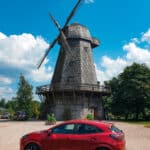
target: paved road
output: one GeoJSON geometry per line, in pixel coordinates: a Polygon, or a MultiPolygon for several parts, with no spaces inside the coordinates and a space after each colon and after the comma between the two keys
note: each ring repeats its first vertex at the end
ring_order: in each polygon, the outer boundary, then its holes
{"type": "MultiPolygon", "coordinates": [[[[0,150],[19,150],[19,140],[21,136],[29,132],[36,131],[49,128],[49,126],[46,126],[43,121],[31,122],[14,122],[0,121],[0,150]]],[[[134,125],[126,123],[114,122],[116,126],[117,126],[125,132],[126,136],[126,138],[127,150],[150,150],[150,128],[144,128],[143,126],[139,125],[134,125]]]]}
{"type": "Polygon", "coordinates": [[[117,122],[115,124],[121,129],[125,132],[126,138],[126,142],[127,150],[150,150],[150,128],[146,128],[142,125],[137,125],[125,123],[121,123],[117,122]]]}

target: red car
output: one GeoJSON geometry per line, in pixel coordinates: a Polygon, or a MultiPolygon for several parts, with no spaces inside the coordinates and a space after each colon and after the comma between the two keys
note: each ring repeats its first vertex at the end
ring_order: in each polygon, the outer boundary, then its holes
{"type": "Polygon", "coordinates": [[[111,123],[100,121],[80,120],[74,120],[70,121],[67,121],[51,128],[50,129],[37,132],[35,132],[25,135],[21,138],[20,146],[20,150],[125,150],[125,141],[124,134],[121,130],[117,128],[111,123]]]}

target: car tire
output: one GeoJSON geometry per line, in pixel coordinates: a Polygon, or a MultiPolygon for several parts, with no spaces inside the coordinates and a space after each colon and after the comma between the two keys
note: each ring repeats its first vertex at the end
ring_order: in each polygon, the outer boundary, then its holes
{"type": "Polygon", "coordinates": [[[38,145],[34,143],[32,143],[28,144],[27,146],[25,146],[24,150],[41,150],[39,146],[38,145]]]}
{"type": "Polygon", "coordinates": [[[103,148],[98,148],[98,150],[110,150],[107,148],[101,147],[103,148]]]}

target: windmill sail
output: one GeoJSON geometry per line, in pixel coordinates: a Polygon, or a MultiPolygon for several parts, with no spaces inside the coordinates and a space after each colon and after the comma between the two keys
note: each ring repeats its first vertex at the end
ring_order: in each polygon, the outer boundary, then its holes
{"type": "Polygon", "coordinates": [[[53,22],[56,26],[60,33],[61,41],[62,47],[63,47],[65,51],[66,49],[68,53],[69,52],[72,57],[72,53],[69,45],[67,41],[67,39],[59,24],[56,20],[52,15],[52,14],[49,13],[49,15],[53,22]]]}
{"type": "MultiPolygon", "coordinates": [[[[48,49],[46,51],[39,64],[37,68],[39,69],[44,60],[47,56],[50,51],[55,45],[57,42],[60,35],[60,32],[59,34],[53,41],[50,45],[48,49]]],[[[62,31],[68,24],[70,20],[71,20],[75,13],[80,4],[81,4],[82,0],[78,0],[78,2],[76,4],[67,18],[66,23],[65,21],[64,27],[60,30],[62,31]]]]}

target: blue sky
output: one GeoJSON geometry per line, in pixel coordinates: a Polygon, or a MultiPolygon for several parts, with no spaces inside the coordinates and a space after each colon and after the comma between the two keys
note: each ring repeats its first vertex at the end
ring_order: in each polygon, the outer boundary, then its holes
{"type": "MultiPolygon", "coordinates": [[[[57,30],[49,18],[48,12],[51,12],[59,22],[62,27],[67,16],[77,0],[44,0],[46,1],[38,0],[0,0],[0,99],[4,97],[8,99],[15,95],[17,87],[18,79],[20,73],[23,73],[27,79],[34,87],[45,84],[49,84],[52,76],[59,49],[59,45],[56,45],[48,56],[41,68],[37,71],[36,66],[49,44],[58,33],[57,30]]],[[[146,63],[149,68],[150,66],[150,12],[149,14],[150,6],[150,0],[114,0],[116,1],[108,0],[82,0],[84,1],[70,22],[71,23],[77,22],[86,26],[87,26],[90,31],[92,36],[96,37],[101,41],[101,45],[93,51],[93,55],[95,63],[98,81],[108,80],[122,72],[124,67],[133,63],[133,62],[142,63],[146,63]]]]}

